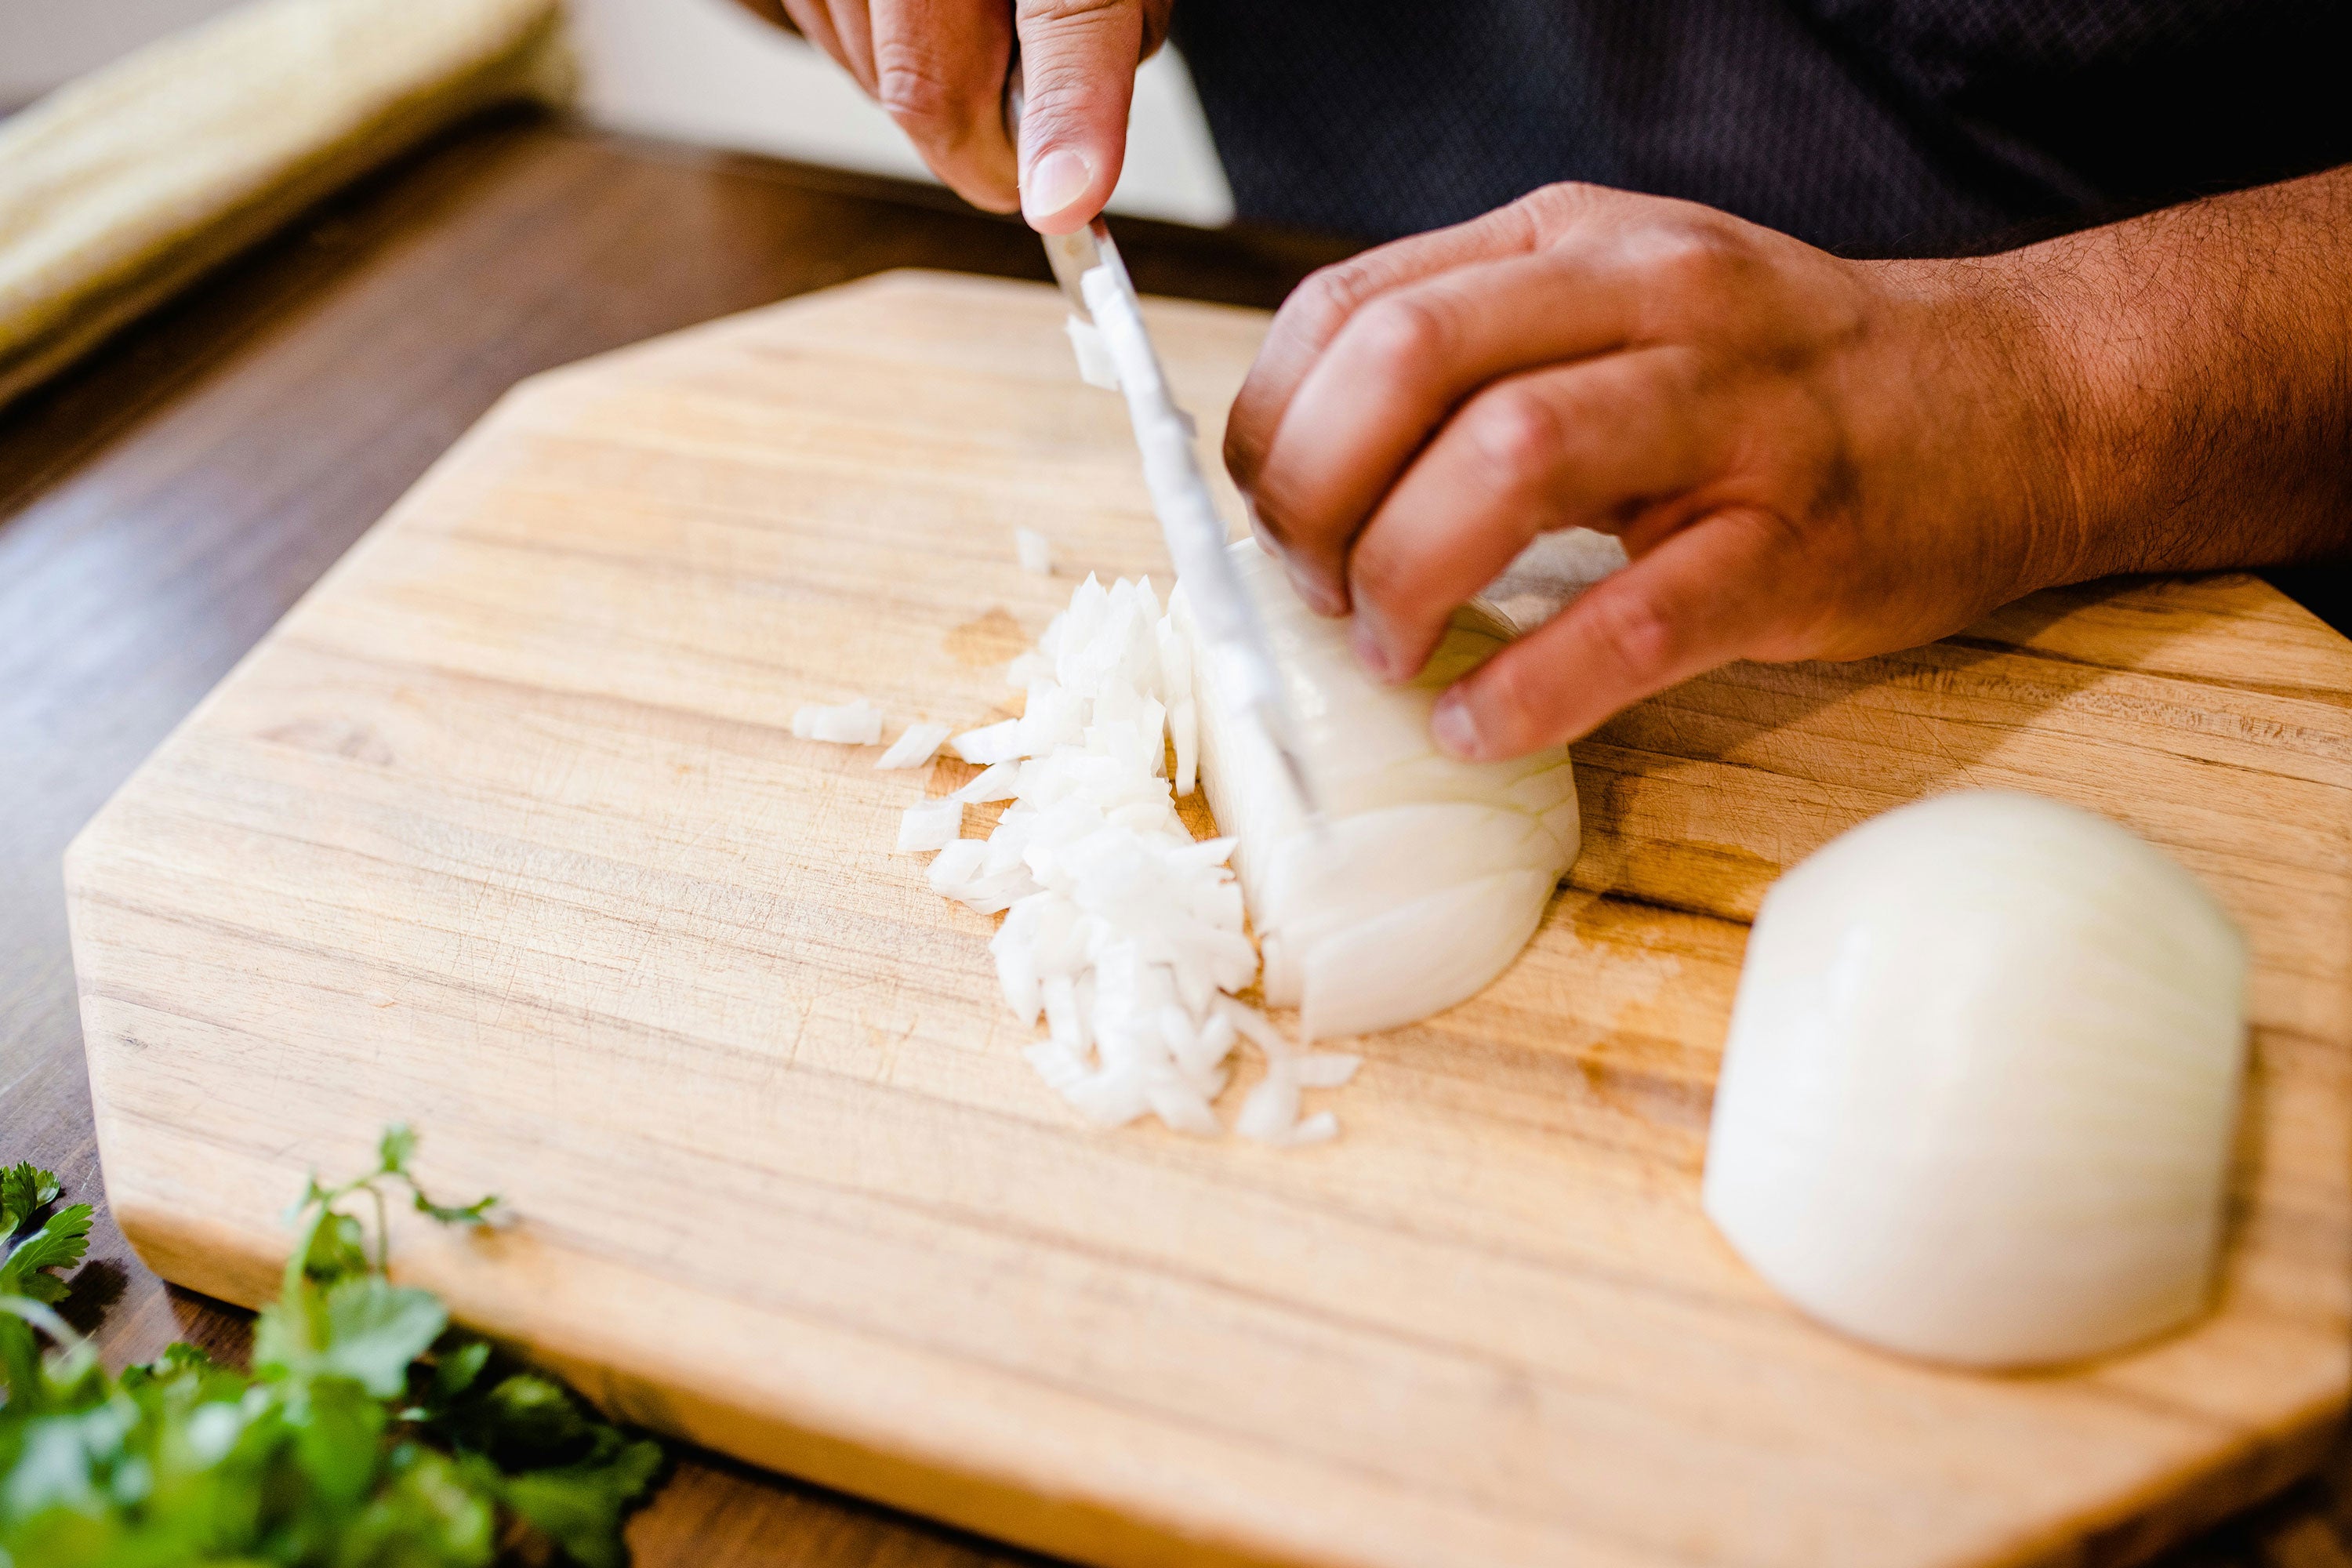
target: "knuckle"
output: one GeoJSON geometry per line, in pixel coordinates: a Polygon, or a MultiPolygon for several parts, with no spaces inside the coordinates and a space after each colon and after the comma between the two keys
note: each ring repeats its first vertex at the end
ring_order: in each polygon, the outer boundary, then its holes
{"type": "Polygon", "coordinates": [[[1519,198],[1519,204],[1533,212],[1549,216],[1587,210],[1597,201],[1614,194],[1607,187],[1586,182],[1570,180],[1555,182],[1538,187],[1519,198]]]}
{"type": "Polygon", "coordinates": [[[1019,128],[1021,143],[1028,148],[1040,149],[1088,142],[1091,132],[1084,101],[1075,90],[1039,89],[1032,92],[1024,107],[1019,128]]]}
{"type": "Polygon", "coordinates": [[[1051,26],[1083,24],[1137,9],[1137,0],[1017,0],[1016,16],[1021,24],[1051,26]]]}
{"type": "Polygon", "coordinates": [[[1446,313],[1430,301],[1414,294],[1394,294],[1376,300],[1358,312],[1348,331],[1357,338],[1375,376],[1390,381],[1417,379],[1447,359],[1455,335],[1446,313]]]}
{"type": "Polygon", "coordinates": [[[1512,204],[1528,224],[1537,245],[1547,245],[1558,239],[1572,224],[1613,201],[1622,201],[1624,193],[1588,182],[1562,181],[1538,187],[1512,204]]]}
{"type": "Polygon", "coordinates": [[[1528,388],[1507,384],[1476,398],[1463,417],[1465,437],[1483,465],[1501,472],[1507,482],[1524,480],[1549,469],[1564,441],[1559,417],[1546,400],[1528,388]]]}
{"type": "Polygon", "coordinates": [[[1635,591],[1595,595],[1591,610],[1594,631],[1606,656],[1636,681],[1655,677],[1670,669],[1675,652],[1675,630],[1660,606],[1648,595],[1635,591]]]}
{"type": "Polygon", "coordinates": [[[1369,269],[1353,259],[1325,266],[1307,276],[1293,291],[1280,314],[1295,314],[1295,323],[1317,341],[1327,341],[1360,302],[1375,290],[1369,269]]]}
{"type": "Polygon", "coordinates": [[[992,85],[968,69],[959,73],[937,54],[914,41],[875,39],[875,99],[910,136],[962,138],[979,111],[979,101],[996,102],[992,85]]]}
{"type": "Polygon", "coordinates": [[[939,131],[955,128],[961,121],[962,96],[942,74],[918,60],[901,58],[877,62],[877,100],[898,125],[911,132],[939,131]]]}
{"type": "Polygon", "coordinates": [[[1646,262],[1654,278],[1669,291],[1687,299],[1715,300],[1737,291],[1746,276],[1752,258],[1748,247],[1738,236],[1713,224],[1678,223],[1658,231],[1648,243],[1646,262]]]}

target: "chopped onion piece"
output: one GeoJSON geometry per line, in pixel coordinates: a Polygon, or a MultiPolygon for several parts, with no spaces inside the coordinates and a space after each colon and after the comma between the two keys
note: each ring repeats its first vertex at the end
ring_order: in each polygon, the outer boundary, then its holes
{"type": "Polygon", "coordinates": [[[1279,1142],[1287,1141],[1298,1121],[1300,1085],[1296,1077],[1276,1065],[1246,1098],[1234,1125],[1236,1133],[1259,1142],[1279,1142]]]}
{"type": "Polygon", "coordinates": [[[1206,1094],[1181,1079],[1171,1075],[1147,1083],[1146,1099],[1152,1111],[1172,1131],[1207,1137],[1219,1137],[1223,1131],[1206,1094]]]}
{"type": "Polygon", "coordinates": [[[962,803],[952,795],[909,807],[902,813],[895,849],[898,853],[942,849],[959,837],[961,826],[962,803]]]}
{"type": "Polygon", "coordinates": [[[1089,385],[1116,392],[1119,387],[1116,365],[1097,330],[1091,322],[1072,314],[1066,318],[1066,330],[1076,357],[1082,380],[1089,385]]]}
{"type": "Polygon", "coordinates": [[[983,727],[956,736],[952,743],[959,756],[968,763],[992,764],[1012,760],[1021,755],[1019,735],[1019,721],[1014,720],[983,727]]]}
{"type": "Polygon", "coordinates": [[[1171,711],[1170,721],[1172,746],[1176,758],[1175,792],[1179,796],[1191,796],[1196,784],[1199,752],[1199,730],[1195,700],[1188,694],[1178,700],[1171,711]]]}
{"type": "Polygon", "coordinates": [[[1339,1129],[1336,1116],[1329,1110],[1324,1110],[1304,1119],[1294,1125],[1284,1142],[1293,1147],[1329,1141],[1337,1136],[1339,1129]]]}
{"type": "Polygon", "coordinates": [[[1087,1121],[1111,1126],[1150,1113],[1174,1131],[1207,1136],[1221,1131],[1213,1103],[1228,1086],[1230,1054],[1244,1036],[1266,1054],[1275,1088],[1244,1100],[1248,1133],[1279,1144],[1334,1136],[1338,1122],[1327,1112],[1300,1123],[1297,1101],[1302,1087],[1336,1087],[1354,1072],[1356,1058],[1322,1053],[1303,1059],[1269,1019],[1231,999],[1259,975],[1232,859],[1234,837],[1194,842],[1176,814],[1166,768],[1172,738],[1183,788],[1195,763],[1192,656],[1148,580],[1105,584],[1089,575],[1031,653],[1014,663],[1027,693],[1024,716],[956,737],[957,753],[988,767],[952,795],[908,812],[901,841],[936,839],[944,845],[927,873],[929,887],[975,910],[1006,917],[989,944],[1007,1007],[1047,1036],[1026,1055],[1045,1082],[1087,1121]],[[961,839],[925,813],[990,799],[1011,801],[987,839],[961,839]]]}
{"type": "Polygon", "coordinates": [[[863,698],[835,706],[805,705],[796,710],[791,723],[794,737],[829,742],[861,745],[877,744],[881,740],[882,714],[863,698]]]}
{"type": "Polygon", "coordinates": [[[933,890],[950,896],[959,896],[961,890],[978,871],[987,846],[982,840],[959,838],[944,846],[929,868],[927,879],[933,890]]]}
{"type": "Polygon", "coordinates": [[[1017,779],[1021,764],[1013,759],[992,764],[952,794],[958,801],[982,803],[1013,799],[1017,793],[1017,779]]]}
{"type": "Polygon", "coordinates": [[[1303,1088],[1339,1088],[1349,1081],[1360,1067],[1362,1058],[1358,1055],[1311,1050],[1300,1058],[1295,1067],[1295,1074],[1303,1088]]]}
{"type": "Polygon", "coordinates": [[[950,726],[927,721],[919,721],[909,725],[876,762],[877,770],[902,770],[919,767],[929,763],[950,733],[950,726]]]}
{"type": "Polygon", "coordinates": [[[1020,526],[1014,533],[1016,557],[1021,570],[1033,574],[1049,576],[1053,574],[1054,564],[1051,542],[1045,534],[1034,529],[1020,526]]]}

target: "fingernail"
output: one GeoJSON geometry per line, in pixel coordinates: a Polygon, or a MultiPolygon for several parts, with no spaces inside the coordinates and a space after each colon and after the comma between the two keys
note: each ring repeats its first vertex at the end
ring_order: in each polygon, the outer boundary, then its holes
{"type": "Polygon", "coordinates": [[[1443,695],[1433,712],[1430,724],[1432,737],[1442,750],[1460,760],[1479,761],[1479,737],[1477,724],[1467,701],[1453,689],[1443,695]]]}
{"type": "Polygon", "coordinates": [[[1365,612],[1359,608],[1350,634],[1350,644],[1356,658],[1375,679],[1385,682],[1393,679],[1389,654],[1384,640],[1365,612]]]}
{"type": "Polygon", "coordinates": [[[1092,181],[1093,172],[1084,156],[1069,149],[1053,149],[1035,159],[1022,184],[1022,204],[1024,216],[1032,220],[1051,219],[1079,199],[1092,181]]]}

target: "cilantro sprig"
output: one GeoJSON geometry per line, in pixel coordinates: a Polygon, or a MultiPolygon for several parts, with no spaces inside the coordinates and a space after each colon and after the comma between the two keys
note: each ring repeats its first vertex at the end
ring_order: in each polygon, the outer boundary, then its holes
{"type": "Polygon", "coordinates": [[[289,1215],[299,1232],[277,1299],[256,1321],[250,1372],[235,1369],[183,1342],[113,1378],[54,1309],[71,1289],[63,1276],[86,1252],[90,1206],[52,1207],[62,1194],[56,1174],[25,1163],[0,1173],[0,1539],[1,1568],[151,1568],[184,1564],[242,1568],[476,1568],[515,1545],[590,1568],[625,1568],[622,1526],[664,1470],[661,1447],[609,1423],[562,1385],[451,1325],[436,1296],[388,1279],[388,1203],[398,1195],[442,1225],[477,1226],[491,1218],[495,1198],[456,1206],[433,1202],[411,1173],[415,1135],[394,1127],[381,1140],[376,1168],[339,1186],[310,1182],[289,1215]],[[373,1212],[374,1239],[345,1206],[360,1201],[373,1212]]]}

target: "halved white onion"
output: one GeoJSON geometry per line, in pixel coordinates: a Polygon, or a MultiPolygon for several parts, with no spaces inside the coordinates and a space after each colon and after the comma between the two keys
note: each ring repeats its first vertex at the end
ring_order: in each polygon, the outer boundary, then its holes
{"type": "Polygon", "coordinates": [[[1750,937],[1715,1103],[1704,1184],[1705,1210],[1742,1257],[1797,1306],[1835,1328],[1901,1352],[1980,1367],[2038,1365],[2105,1353],[2184,1324],[2207,1304],[2218,1250],[2245,1048],[2245,945],[2230,920],[2192,875],[2105,818],[2029,795],[1950,795],[1894,811],[1852,830],[1785,875],[1765,898],[1750,937]]]}
{"type": "Polygon", "coordinates": [[[1314,616],[1288,588],[1277,565],[1252,542],[1232,545],[1234,563],[1266,627],[1296,726],[1294,740],[1326,816],[1310,825],[1263,729],[1224,698],[1229,685],[1214,650],[1201,643],[1180,598],[1173,620],[1192,639],[1202,776],[1220,827],[1240,840],[1234,857],[1265,958],[1265,994],[1273,1005],[1299,1005],[1306,1038],[1370,1032],[1416,1021],[1473,995],[1507,965],[1535,930],[1553,888],[1579,852],[1579,808],[1568,750],[1559,746],[1505,763],[1464,763],[1436,751],[1427,721],[1440,691],[1503,646],[1508,632],[1475,605],[1459,613],[1421,678],[1402,687],[1383,686],[1364,673],[1347,644],[1345,623],[1314,616]]]}

